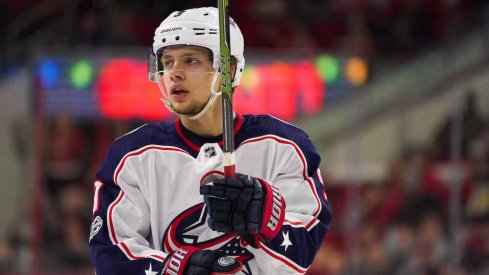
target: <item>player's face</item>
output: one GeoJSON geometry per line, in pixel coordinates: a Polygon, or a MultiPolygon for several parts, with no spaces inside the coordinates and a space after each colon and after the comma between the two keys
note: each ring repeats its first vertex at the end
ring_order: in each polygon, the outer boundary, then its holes
{"type": "Polygon", "coordinates": [[[198,114],[205,106],[211,94],[210,88],[214,74],[214,70],[210,58],[210,51],[202,47],[190,46],[177,46],[164,49],[161,56],[161,62],[163,66],[164,72],[163,80],[168,94],[168,100],[177,114],[192,116],[198,114]]]}

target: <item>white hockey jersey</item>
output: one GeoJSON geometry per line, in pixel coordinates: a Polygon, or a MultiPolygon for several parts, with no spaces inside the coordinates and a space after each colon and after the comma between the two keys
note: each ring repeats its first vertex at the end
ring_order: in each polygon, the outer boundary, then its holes
{"type": "Polygon", "coordinates": [[[250,246],[242,247],[236,234],[225,234],[213,231],[206,224],[207,213],[203,198],[199,193],[199,185],[210,176],[223,174],[222,159],[222,137],[200,137],[185,129],[180,120],[147,124],[117,139],[110,148],[102,166],[98,172],[95,188],[92,225],[89,240],[93,264],[98,275],[115,274],[121,275],[128,274],[135,275],[160,274],[163,262],[167,254],[182,246],[191,246],[203,249],[217,249],[230,256],[236,257],[244,263],[243,269],[237,274],[304,274],[312,262],[330,225],[331,215],[319,169],[320,158],[306,134],[298,128],[270,116],[238,115],[235,120],[235,138],[236,172],[262,178],[278,187],[286,203],[286,212],[284,225],[276,238],[256,249],[250,246]]]}

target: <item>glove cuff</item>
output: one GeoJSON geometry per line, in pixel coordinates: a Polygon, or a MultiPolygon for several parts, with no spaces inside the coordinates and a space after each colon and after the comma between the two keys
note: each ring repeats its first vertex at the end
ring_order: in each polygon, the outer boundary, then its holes
{"type": "Polygon", "coordinates": [[[285,209],[286,205],[284,200],[277,187],[260,178],[256,178],[262,185],[264,189],[265,193],[265,198],[263,208],[263,214],[262,227],[259,236],[266,242],[270,241],[276,237],[280,231],[284,221],[285,215],[285,209]]]}
{"type": "Polygon", "coordinates": [[[163,263],[163,268],[162,275],[183,275],[186,267],[187,263],[192,255],[199,250],[189,247],[184,246],[173,252],[166,257],[163,263]]]}

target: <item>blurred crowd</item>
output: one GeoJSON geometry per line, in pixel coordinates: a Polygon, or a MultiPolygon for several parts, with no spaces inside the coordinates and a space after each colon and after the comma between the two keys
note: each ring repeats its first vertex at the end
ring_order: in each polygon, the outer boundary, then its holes
{"type": "Polygon", "coordinates": [[[431,144],[408,147],[401,156],[390,164],[389,178],[382,182],[346,182],[336,183],[331,180],[327,186],[328,198],[333,210],[333,226],[326,239],[308,275],[347,274],[489,274],[489,117],[483,117],[477,111],[474,97],[468,93],[461,115],[457,117],[448,117],[432,140],[431,144]],[[454,127],[458,127],[461,131],[458,145],[451,145],[454,127]]]}
{"type": "MultiPolygon", "coordinates": [[[[489,12],[489,5],[483,0],[348,0],[342,1],[320,0],[249,0],[232,2],[231,13],[238,23],[243,33],[247,50],[270,48],[300,51],[327,51],[340,54],[344,53],[361,56],[368,59],[370,64],[382,63],[405,60],[438,46],[454,42],[456,38],[467,33],[480,25],[489,12]]],[[[0,34],[3,38],[0,42],[0,77],[28,62],[36,53],[60,49],[74,49],[97,47],[125,47],[140,46],[149,47],[152,42],[154,30],[170,12],[187,8],[217,5],[215,0],[160,1],[154,0],[131,1],[127,0],[79,0],[71,1],[49,0],[0,0],[0,34]]]]}
{"type": "Polygon", "coordinates": [[[37,183],[42,185],[42,211],[37,213],[41,215],[41,221],[32,218],[35,195],[28,196],[16,220],[9,225],[9,233],[7,239],[0,243],[0,274],[32,274],[31,268],[33,263],[37,262],[40,269],[49,274],[92,274],[90,257],[88,249],[88,233],[92,218],[93,186],[96,173],[110,144],[119,137],[142,124],[136,121],[110,121],[100,120],[96,122],[90,121],[76,120],[67,113],[62,113],[48,120],[42,137],[41,182],[37,183]],[[41,237],[40,241],[36,241],[36,237],[41,237]]]}
{"type": "MultiPolygon", "coordinates": [[[[340,1],[320,0],[248,0],[246,1],[232,1],[231,13],[241,27],[247,48],[273,48],[316,49],[340,51],[366,56],[384,57],[388,55],[410,55],[430,48],[450,39],[458,36],[479,25],[488,11],[484,0],[351,0],[340,1]]],[[[148,46],[152,43],[153,31],[171,11],[203,6],[216,6],[216,0],[159,1],[155,0],[130,1],[126,0],[86,0],[68,1],[46,0],[41,1],[25,0],[5,0],[0,2],[0,35],[5,38],[0,43],[0,50],[4,56],[16,50],[28,51],[28,47],[57,46],[63,45],[72,47],[89,46],[148,46]]]]}

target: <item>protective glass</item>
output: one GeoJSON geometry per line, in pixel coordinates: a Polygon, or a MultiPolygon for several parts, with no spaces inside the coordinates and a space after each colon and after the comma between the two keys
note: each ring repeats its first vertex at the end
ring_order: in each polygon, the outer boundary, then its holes
{"type": "Polygon", "coordinates": [[[157,75],[156,74],[158,70],[158,62],[157,58],[152,49],[149,49],[148,56],[147,65],[148,73],[148,77],[149,81],[154,82],[156,82],[156,79],[153,77],[157,75]]]}

